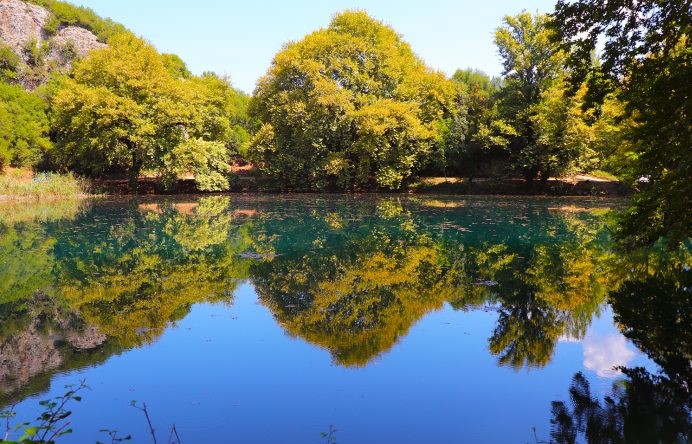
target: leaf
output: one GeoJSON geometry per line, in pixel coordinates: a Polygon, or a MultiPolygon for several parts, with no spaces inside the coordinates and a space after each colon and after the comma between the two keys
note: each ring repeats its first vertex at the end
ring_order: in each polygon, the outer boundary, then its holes
{"type": "Polygon", "coordinates": [[[68,428],[70,429],[67,429],[58,434],[57,436],[61,436],[73,433],[73,429],[72,428],[68,428]]]}
{"type": "Polygon", "coordinates": [[[29,437],[31,437],[35,436],[38,431],[38,427],[29,427],[24,430],[24,436],[29,437]]]}

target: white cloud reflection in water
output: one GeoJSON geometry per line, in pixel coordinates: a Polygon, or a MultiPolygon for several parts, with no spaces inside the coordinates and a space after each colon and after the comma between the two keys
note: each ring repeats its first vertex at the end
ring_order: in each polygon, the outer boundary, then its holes
{"type": "Polygon", "coordinates": [[[622,334],[618,333],[599,334],[595,332],[589,331],[583,340],[584,366],[588,369],[596,373],[599,377],[606,377],[610,378],[618,376],[621,372],[613,367],[621,366],[627,367],[630,362],[636,356],[637,352],[622,334]]]}
{"type": "Polygon", "coordinates": [[[613,367],[624,367],[641,366],[653,371],[656,367],[647,357],[638,350],[634,344],[621,334],[613,320],[613,315],[610,307],[605,307],[603,311],[593,319],[585,336],[582,339],[568,335],[562,336],[559,340],[564,343],[580,343],[583,351],[583,364],[585,369],[591,371],[601,378],[615,378],[622,374],[613,367]]]}

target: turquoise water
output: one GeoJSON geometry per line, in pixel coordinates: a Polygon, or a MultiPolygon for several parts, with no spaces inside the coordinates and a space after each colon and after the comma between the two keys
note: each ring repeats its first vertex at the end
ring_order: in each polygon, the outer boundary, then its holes
{"type": "MultiPolygon", "coordinates": [[[[623,201],[591,199],[286,195],[282,196],[225,196],[131,199],[0,207],[0,408],[15,405],[16,422],[33,420],[41,411],[38,401],[64,394],[64,386],[84,380],[90,388],[82,393],[83,401],[70,404],[73,433],[63,442],[109,442],[100,429],[113,429],[147,443],[150,437],[143,414],[129,405],[132,400],[146,404],[162,443],[174,423],[182,442],[327,443],[320,434],[333,426],[338,443],[560,442],[555,433],[558,401],[569,407],[574,375],[583,375],[595,400],[614,395],[613,384],[637,388],[636,380],[615,367],[641,367],[679,388],[689,382],[690,290],[680,283],[689,279],[689,254],[624,258],[613,253],[607,222],[611,209],[622,207],[623,201]],[[643,315],[639,303],[661,308],[656,316],[643,315]]],[[[687,393],[665,405],[679,410],[684,430],[687,393]]]]}

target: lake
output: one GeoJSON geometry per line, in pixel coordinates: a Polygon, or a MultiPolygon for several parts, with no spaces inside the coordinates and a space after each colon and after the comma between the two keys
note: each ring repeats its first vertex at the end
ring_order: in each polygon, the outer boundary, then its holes
{"type": "Polygon", "coordinates": [[[69,403],[72,432],[63,442],[112,442],[102,428],[133,435],[134,442],[151,442],[144,414],[129,403],[145,404],[162,443],[174,424],[182,442],[323,443],[567,442],[596,417],[599,433],[634,433],[644,442],[684,440],[690,431],[689,400],[692,324],[691,248],[670,253],[653,251],[625,257],[614,253],[607,221],[625,201],[590,198],[525,198],[372,195],[237,195],[194,197],[99,199],[81,202],[0,204],[0,409],[14,405],[15,423],[34,420],[42,410],[39,401],[63,395],[66,386],[86,382],[81,401],[69,403]]]}

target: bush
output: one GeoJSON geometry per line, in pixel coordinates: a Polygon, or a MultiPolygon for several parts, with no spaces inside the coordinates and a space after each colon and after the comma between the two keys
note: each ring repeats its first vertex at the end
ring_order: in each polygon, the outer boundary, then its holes
{"type": "Polygon", "coordinates": [[[16,81],[20,63],[20,57],[7,45],[0,42],[0,82],[6,82],[11,83],[16,81]]]}

